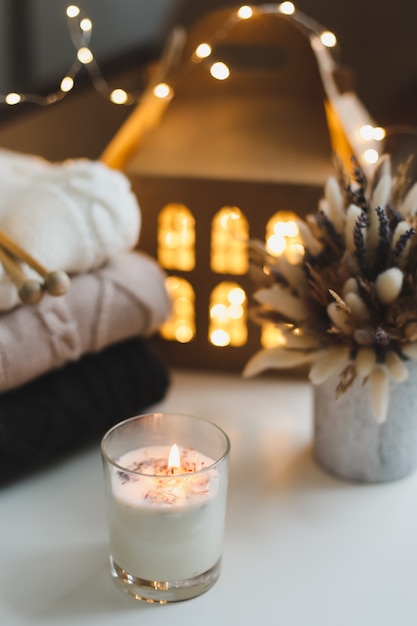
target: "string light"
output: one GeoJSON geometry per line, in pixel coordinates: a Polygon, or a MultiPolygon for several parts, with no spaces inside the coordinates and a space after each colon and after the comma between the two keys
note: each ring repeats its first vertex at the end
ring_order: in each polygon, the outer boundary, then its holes
{"type": "MultiPolygon", "coordinates": [[[[224,39],[240,20],[249,20],[259,13],[280,13],[284,15],[291,16],[309,30],[311,34],[310,39],[312,47],[317,52],[320,45],[327,49],[335,48],[337,44],[337,38],[335,34],[301,13],[296,11],[295,5],[291,2],[285,1],[275,6],[271,5],[262,5],[257,8],[256,15],[251,6],[243,5],[234,13],[230,15],[217,31],[212,36],[212,40],[199,43],[194,52],[193,61],[202,61],[212,55],[217,43],[224,39]]],[[[210,65],[209,70],[212,77],[220,81],[228,79],[230,75],[230,68],[220,59],[210,65]]],[[[357,150],[361,152],[363,160],[366,164],[372,165],[376,163],[379,157],[379,151],[374,147],[370,147],[368,142],[368,147],[357,146],[357,150]]],[[[385,136],[385,132],[382,128],[369,125],[370,133],[366,136],[359,132],[361,139],[366,142],[381,141],[385,136]]],[[[327,60],[325,64],[329,67],[327,60]]]]}
{"type": "MultiPolygon", "coordinates": [[[[204,63],[240,21],[253,19],[260,14],[272,13],[290,16],[309,31],[311,45],[318,57],[319,66],[320,46],[324,49],[334,48],[337,44],[337,39],[334,33],[324,29],[316,22],[297,10],[292,2],[285,1],[277,5],[269,4],[257,6],[255,11],[250,5],[242,5],[235,11],[230,12],[225,20],[211,35],[209,39],[198,44],[190,58],[178,65],[183,41],[172,44],[173,48],[166,53],[166,59],[161,60],[157,81],[147,89],[164,107],[173,96],[175,83],[183,80],[196,64],[204,63]]],[[[4,95],[0,93],[0,102],[13,107],[27,101],[43,106],[52,104],[64,98],[74,87],[78,73],[83,67],[87,71],[97,92],[115,105],[130,105],[139,103],[143,96],[135,96],[121,88],[111,88],[104,79],[90,47],[90,43],[93,27],[91,19],[76,5],[68,5],[66,11],[68,28],[76,52],[74,61],[59,83],[59,88],[46,96],[34,94],[11,92],[4,95]]],[[[362,145],[355,152],[361,152],[364,163],[375,164],[379,157],[379,151],[370,142],[380,142],[386,136],[383,128],[366,124],[356,130],[356,137],[362,145]]],[[[230,77],[230,68],[219,58],[208,65],[209,74],[216,80],[223,81],[230,77]]],[[[329,62],[325,60],[324,65],[330,70],[329,62]]]]}
{"type": "Polygon", "coordinates": [[[196,49],[194,54],[198,59],[202,59],[206,58],[211,55],[212,50],[210,45],[209,44],[202,42],[204,43],[199,44],[196,49]]]}
{"type": "Polygon", "coordinates": [[[320,38],[321,41],[323,45],[330,48],[336,46],[337,42],[336,36],[330,31],[326,30],[321,33],[320,38]]]}
{"type": "Polygon", "coordinates": [[[287,15],[293,15],[295,12],[295,6],[292,2],[286,1],[277,6],[280,13],[287,15]]]}
{"type": "Polygon", "coordinates": [[[66,93],[70,91],[74,86],[74,80],[73,78],[69,76],[65,76],[61,81],[60,86],[61,91],[66,93]]]}
{"type": "Polygon", "coordinates": [[[20,100],[22,99],[20,94],[13,92],[11,92],[5,96],[5,100],[7,104],[11,105],[15,105],[22,101],[20,100]]]}
{"type": "Polygon", "coordinates": [[[381,141],[385,138],[386,134],[386,132],[384,128],[380,127],[374,127],[373,130],[373,139],[377,141],[381,141]]]}
{"type": "Polygon", "coordinates": [[[251,7],[246,5],[239,7],[237,14],[240,19],[248,19],[253,16],[253,11],[251,7]]]}
{"type": "Polygon", "coordinates": [[[371,148],[364,151],[363,156],[365,160],[368,164],[374,164],[378,161],[379,155],[378,151],[374,149],[371,148]]]}
{"type": "Polygon", "coordinates": [[[80,27],[82,31],[87,32],[91,31],[92,29],[92,23],[90,19],[89,18],[85,18],[80,21],[80,27]]]}
{"type": "Polygon", "coordinates": [[[230,71],[228,67],[225,63],[219,61],[214,63],[213,64],[210,68],[210,74],[215,78],[218,80],[224,80],[228,78],[230,74],[230,71]]]}
{"type": "Polygon", "coordinates": [[[74,5],[69,5],[66,10],[66,15],[70,18],[74,18],[78,16],[80,14],[80,10],[78,6],[74,5]]]}
{"type": "Polygon", "coordinates": [[[163,99],[167,98],[171,93],[171,89],[169,85],[166,83],[159,83],[153,87],[153,94],[158,98],[163,99]]]}
{"type": "Polygon", "coordinates": [[[0,103],[12,106],[26,102],[33,103],[42,106],[47,106],[61,100],[74,88],[76,79],[81,69],[85,68],[89,74],[94,87],[98,93],[111,102],[120,105],[129,105],[138,102],[140,98],[135,96],[120,88],[111,88],[102,75],[93,53],[89,45],[93,28],[92,20],[76,5],[69,5],[66,9],[67,22],[69,31],[75,50],[75,58],[72,64],[59,83],[59,89],[45,96],[31,93],[21,93],[11,92],[7,94],[0,94],[0,103]]]}
{"type": "Polygon", "coordinates": [[[110,94],[110,101],[116,104],[126,104],[128,100],[129,97],[126,91],[120,88],[118,88],[113,90],[110,94]]]}
{"type": "Polygon", "coordinates": [[[364,125],[359,129],[359,133],[362,139],[366,140],[364,141],[371,140],[373,137],[373,128],[371,125],[367,124],[365,125],[364,125]]]}
{"type": "Polygon", "coordinates": [[[362,126],[359,130],[360,137],[366,141],[376,140],[377,141],[382,141],[385,137],[385,129],[367,124],[362,126]]]}
{"type": "Polygon", "coordinates": [[[94,57],[91,51],[88,47],[81,47],[77,52],[77,57],[80,62],[84,64],[88,64],[92,62],[94,58],[94,57]]]}

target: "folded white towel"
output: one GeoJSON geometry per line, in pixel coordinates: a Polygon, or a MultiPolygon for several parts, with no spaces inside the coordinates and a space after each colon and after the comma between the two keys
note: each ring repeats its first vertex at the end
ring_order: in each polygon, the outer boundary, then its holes
{"type": "MultiPolygon", "coordinates": [[[[85,159],[70,160],[55,164],[50,163],[38,157],[0,149],[0,228],[41,263],[50,270],[62,269],[71,274],[85,272],[100,266],[119,252],[133,248],[138,240],[141,221],[140,209],[127,177],[123,173],[111,169],[102,163],[85,159]]],[[[8,279],[5,275],[0,288],[0,309],[7,310],[18,303],[17,297],[8,279]]]]}

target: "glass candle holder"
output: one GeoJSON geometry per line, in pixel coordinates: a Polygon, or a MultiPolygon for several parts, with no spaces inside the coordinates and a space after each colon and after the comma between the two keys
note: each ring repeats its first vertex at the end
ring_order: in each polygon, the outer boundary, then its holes
{"type": "Polygon", "coordinates": [[[112,576],[119,587],[139,600],[164,603],[189,599],[207,591],[218,579],[220,572],[226,508],[230,443],[226,434],[216,425],[208,421],[187,415],[154,413],[131,418],[116,425],[105,434],[101,445],[110,541],[110,559],[112,576]]]}

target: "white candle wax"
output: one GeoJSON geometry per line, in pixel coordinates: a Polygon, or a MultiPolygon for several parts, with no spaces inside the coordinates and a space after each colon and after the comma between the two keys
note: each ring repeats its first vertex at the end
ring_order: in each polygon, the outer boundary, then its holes
{"type": "Polygon", "coordinates": [[[226,502],[227,481],[220,480],[216,468],[208,469],[215,461],[194,450],[180,448],[181,467],[170,469],[166,466],[171,446],[147,446],[125,454],[117,461],[118,465],[136,473],[123,472],[114,468],[112,478],[112,496],[109,500],[109,520],[111,553],[115,563],[134,576],[147,580],[170,581],[188,579],[205,572],[215,565],[221,555],[226,502]]]}

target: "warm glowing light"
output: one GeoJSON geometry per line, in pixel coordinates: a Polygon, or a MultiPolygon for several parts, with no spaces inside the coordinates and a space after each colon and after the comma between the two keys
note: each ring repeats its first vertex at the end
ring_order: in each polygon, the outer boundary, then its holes
{"type": "Polygon", "coordinates": [[[17,94],[13,93],[6,95],[0,93],[0,102],[12,105],[24,102],[30,102],[42,106],[48,106],[63,99],[73,88],[78,74],[82,69],[80,64],[85,66],[93,81],[94,86],[98,93],[115,104],[130,104],[138,99],[126,94],[123,90],[116,90],[112,92],[102,75],[97,63],[93,63],[94,59],[93,53],[88,46],[93,28],[93,23],[77,5],[71,4],[65,8],[67,23],[75,50],[75,56],[79,63],[72,62],[68,74],[64,74],[60,80],[59,87],[55,91],[43,96],[39,94],[27,93],[17,94]],[[74,18],[78,18],[73,24],[74,18]]]}
{"type": "Polygon", "coordinates": [[[374,127],[373,130],[373,136],[374,140],[380,141],[384,139],[386,135],[386,132],[384,128],[380,127],[374,127]]]}
{"type": "Polygon", "coordinates": [[[211,46],[207,43],[203,43],[199,44],[195,51],[195,56],[201,59],[209,57],[212,51],[212,50],[211,46]]]}
{"type": "Polygon", "coordinates": [[[323,31],[320,36],[320,40],[324,46],[328,47],[330,48],[335,46],[337,42],[336,36],[330,31],[323,31]]]}
{"type": "Polygon", "coordinates": [[[178,446],[175,444],[173,444],[170,451],[168,459],[168,469],[178,469],[180,466],[180,456],[178,446]]]}
{"type": "Polygon", "coordinates": [[[233,210],[224,212],[220,215],[219,221],[221,225],[224,230],[228,230],[230,227],[229,220],[237,220],[241,217],[241,213],[233,210]]]}
{"type": "Polygon", "coordinates": [[[210,336],[211,343],[216,346],[220,347],[224,347],[230,344],[230,335],[225,331],[221,329],[217,329],[212,332],[210,336]]]}
{"type": "Polygon", "coordinates": [[[163,99],[168,97],[171,93],[171,87],[166,83],[160,83],[156,85],[155,85],[153,89],[153,94],[158,98],[163,99]]]}
{"type": "Polygon", "coordinates": [[[244,308],[240,305],[233,305],[233,304],[228,307],[228,316],[233,320],[239,320],[243,317],[245,313],[244,308]]]}
{"type": "Polygon", "coordinates": [[[164,269],[178,269],[184,271],[191,271],[195,265],[195,220],[189,209],[184,205],[174,203],[170,203],[163,208],[160,213],[158,219],[158,260],[164,269]]]}
{"type": "Polygon", "coordinates": [[[160,331],[161,336],[165,339],[182,343],[188,343],[195,337],[195,313],[194,306],[195,298],[193,288],[185,279],[174,276],[168,276],[165,282],[166,286],[172,305],[172,313],[168,320],[161,326],[160,331]]]}
{"type": "Polygon", "coordinates": [[[227,298],[230,303],[234,305],[241,305],[245,301],[246,297],[245,293],[243,289],[239,287],[238,287],[231,289],[228,294],[227,298]]]}
{"type": "Polygon", "coordinates": [[[287,221],[278,222],[273,226],[274,232],[278,235],[288,237],[296,237],[299,233],[299,229],[295,221],[291,220],[287,221]]]}
{"type": "Polygon", "coordinates": [[[240,19],[248,19],[253,16],[253,11],[251,7],[246,5],[245,5],[240,7],[237,13],[237,14],[240,19]]]}
{"type": "Polygon", "coordinates": [[[74,5],[69,5],[66,10],[66,15],[71,18],[77,17],[80,13],[80,10],[78,6],[74,5]]]}
{"type": "Polygon", "coordinates": [[[373,127],[369,124],[365,124],[367,125],[363,125],[359,130],[359,133],[361,138],[368,141],[369,140],[373,139],[373,127]]]}
{"type": "Polygon", "coordinates": [[[304,256],[305,251],[304,246],[300,243],[294,243],[289,245],[288,244],[285,254],[287,259],[290,263],[295,264],[299,263],[304,256]]]}
{"type": "Polygon", "coordinates": [[[20,94],[13,92],[6,94],[5,100],[8,105],[15,105],[21,102],[21,98],[20,94]]]}
{"type": "Polygon", "coordinates": [[[83,18],[80,22],[80,27],[83,32],[90,32],[92,29],[92,21],[88,18],[83,18]]]}
{"type": "Polygon", "coordinates": [[[274,234],[267,239],[266,245],[269,252],[275,255],[279,256],[285,251],[286,245],[286,239],[282,235],[274,234]]]}
{"type": "Polygon", "coordinates": [[[287,211],[280,211],[272,216],[267,225],[266,234],[266,246],[268,251],[275,256],[279,256],[284,255],[290,263],[297,263],[302,259],[304,252],[298,226],[295,220],[295,214],[287,211]]]}
{"type": "Polygon", "coordinates": [[[125,90],[118,88],[119,89],[114,89],[110,94],[110,101],[116,104],[126,104],[129,98],[127,93],[125,90]]]}
{"type": "Polygon", "coordinates": [[[261,335],[261,345],[265,348],[271,348],[279,346],[285,345],[287,341],[284,333],[282,329],[278,327],[271,323],[267,323],[262,326],[261,335]]]}
{"type": "Polygon", "coordinates": [[[219,347],[230,346],[242,346],[247,342],[246,305],[247,298],[244,291],[237,283],[229,282],[222,282],[212,291],[209,310],[210,319],[209,326],[209,341],[214,345],[219,347]]]}
{"type": "Polygon", "coordinates": [[[81,47],[77,52],[77,57],[80,62],[84,64],[88,64],[92,62],[94,57],[91,51],[88,47],[81,47]]]}
{"type": "Polygon", "coordinates": [[[370,123],[362,126],[359,130],[359,134],[361,138],[367,141],[375,140],[380,141],[385,138],[385,129],[381,127],[373,127],[370,123]]]}
{"type": "Polygon", "coordinates": [[[60,86],[61,91],[65,92],[66,93],[70,91],[74,86],[74,82],[73,78],[69,76],[65,76],[61,81],[60,86]]]}
{"type": "Polygon", "coordinates": [[[228,78],[230,74],[230,71],[228,67],[225,63],[221,62],[216,62],[211,66],[210,71],[210,73],[213,77],[214,78],[218,80],[224,80],[228,78]]]}
{"type": "Polygon", "coordinates": [[[212,222],[210,264],[211,268],[214,272],[241,275],[245,274],[248,270],[248,258],[247,241],[249,237],[249,226],[246,218],[242,212],[236,207],[223,207],[214,217],[212,222]]]}
{"type": "Polygon", "coordinates": [[[378,161],[379,155],[378,151],[374,149],[369,149],[364,152],[363,156],[365,161],[370,164],[374,164],[378,161]]]}
{"type": "Polygon", "coordinates": [[[281,3],[278,8],[280,13],[287,15],[291,15],[294,14],[295,10],[295,6],[292,2],[286,1],[282,3],[281,3]]]}
{"type": "MultiPolygon", "coordinates": [[[[91,74],[95,87],[99,93],[115,104],[131,104],[139,100],[131,94],[127,94],[122,88],[111,91],[102,75],[92,52],[88,46],[93,25],[92,20],[88,18],[79,6],[72,4],[66,7],[66,16],[71,20],[78,17],[77,26],[80,32],[77,38],[71,26],[71,36],[76,52],[76,56],[79,62],[87,67],[87,71],[91,74]],[[104,84],[107,88],[103,89],[104,84]]],[[[237,18],[245,21],[258,14],[258,11],[267,13],[276,12],[290,16],[296,12],[296,8],[293,2],[286,1],[273,5],[267,4],[258,8],[247,5],[238,6],[232,20],[227,19],[219,31],[214,33],[212,45],[204,41],[195,48],[192,60],[204,59],[212,55],[212,46],[219,43],[235,25],[237,18]]],[[[75,79],[80,68],[71,66],[72,79],[65,75],[61,81],[60,90],[45,96],[33,94],[23,94],[11,93],[7,95],[0,94],[0,101],[13,105],[22,102],[35,102],[41,105],[48,105],[62,99],[63,95],[73,88],[75,79]]],[[[223,81],[230,76],[230,69],[223,61],[218,61],[211,64],[210,73],[216,80],[223,81]]],[[[154,95],[159,99],[171,98],[173,94],[173,87],[165,83],[160,83],[153,88],[154,95]]],[[[329,31],[322,31],[320,38],[323,45],[330,47],[336,45],[336,36],[329,31]]],[[[384,135],[383,129],[374,129],[373,139],[378,140],[382,139],[384,135]]],[[[312,31],[312,26],[307,24],[307,29],[312,31]]],[[[311,45],[315,45],[312,40],[311,45]]]]}
{"type": "Polygon", "coordinates": [[[217,320],[221,322],[227,322],[229,316],[228,312],[228,308],[226,305],[222,304],[216,304],[211,307],[210,312],[210,317],[217,320]]]}
{"type": "Polygon", "coordinates": [[[180,343],[186,343],[190,342],[194,335],[193,329],[187,323],[183,323],[175,328],[175,339],[180,343]]]}

